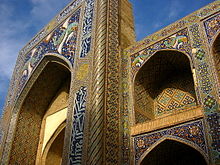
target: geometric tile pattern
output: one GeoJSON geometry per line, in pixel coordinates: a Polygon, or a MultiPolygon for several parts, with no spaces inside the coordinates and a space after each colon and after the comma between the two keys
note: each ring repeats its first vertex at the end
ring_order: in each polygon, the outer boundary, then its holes
{"type": "Polygon", "coordinates": [[[37,149],[39,141],[39,138],[41,126],[43,115],[42,113],[37,115],[32,111],[29,108],[27,112],[23,112],[23,108],[22,111],[20,115],[19,116],[15,136],[12,147],[11,152],[9,164],[35,164],[36,157],[37,153],[37,149]]]}
{"type": "Polygon", "coordinates": [[[119,85],[121,81],[119,77],[120,67],[120,30],[119,22],[120,18],[119,16],[120,10],[120,5],[121,5],[119,0],[104,1],[108,3],[109,9],[109,13],[107,18],[108,22],[108,33],[107,40],[108,38],[107,48],[106,71],[106,84],[107,84],[105,93],[106,101],[106,116],[105,121],[106,119],[105,126],[105,150],[104,148],[105,156],[105,160],[104,164],[108,165],[115,164],[120,164],[121,146],[120,142],[121,140],[120,131],[121,133],[120,126],[120,113],[119,109],[120,109],[119,91],[120,87],[119,85]]]}
{"type": "MultiPolygon", "coordinates": [[[[220,115],[217,113],[213,113],[209,115],[208,114],[207,121],[209,122],[210,128],[210,133],[214,134],[213,135],[212,138],[213,142],[212,145],[213,149],[217,151],[218,152],[220,152],[220,127],[219,128],[220,124],[220,115]]],[[[217,154],[218,156],[218,153],[217,154]]]]}
{"type": "Polygon", "coordinates": [[[84,123],[86,106],[86,102],[87,88],[85,87],[81,87],[79,91],[76,94],[74,110],[73,115],[73,121],[72,130],[71,141],[69,159],[69,164],[72,165],[77,164],[81,164],[82,158],[83,137],[84,123]]]}
{"type": "Polygon", "coordinates": [[[198,66],[198,70],[201,77],[201,79],[199,80],[201,84],[200,87],[201,85],[200,89],[201,88],[203,92],[207,94],[210,93],[211,89],[212,90],[213,85],[209,77],[210,75],[208,71],[208,67],[209,67],[207,63],[202,63],[198,66]]]}
{"type": "Polygon", "coordinates": [[[195,55],[196,58],[200,60],[202,60],[204,58],[205,52],[204,50],[200,48],[201,49],[198,49],[195,55]]]}
{"type": "MultiPolygon", "coordinates": [[[[203,94],[201,96],[201,101],[204,106],[204,111],[206,122],[206,126],[208,134],[207,135],[209,140],[210,146],[210,151],[211,161],[216,164],[220,164],[220,155],[219,148],[215,146],[220,146],[220,136],[219,136],[215,134],[219,132],[219,105],[217,102],[217,98],[215,98],[215,92],[217,92],[213,90],[214,85],[212,77],[213,72],[211,66],[210,68],[211,60],[207,58],[204,58],[200,61],[198,61],[197,70],[199,74],[198,76],[200,88],[203,94]]],[[[219,17],[217,14],[217,17],[213,17],[209,19],[205,22],[206,34],[208,38],[208,42],[210,42],[219,31],[219,17]]],[[[206,47],[202,45],[203,41],[203,39],[201,36],[201,32],[200,27],[198,23],[196,23],[191,26],[190,27],[190,31],[192,34],[192,38],[194,47],[201,49],[202,48],[206,47]]],[[[215,66],[218,67],[218,65],[215,66]]]]}
{"type": "Polygon", "coordinates": [[[217,103],[214,97],[209,95],[208,94],[206,98],[204,98],[204,103],[203,103],[206,108],[211,109],[215,106],[217,105],[217,103]]]}
{"type": "Polygon", "coordinates": [[[168,113],[175,109],[175,111],[180,110],[186,109],[192,106],[196,105],[196,101],[195,98],[188,93],[180,90],[179,89],[171,88],[165,88],[160,95],[156,98],[155,103],[155,114],[158,115],[162,115],[168,113]]]}
{"type": "Polygon", "coordinates": [[[183,141],[190,145],[192,145],[196,148],[203,151],[206,156],[208,151],[204,133],[203,122],[202,120],[198,120],[196,121],[191,122],[181,125],[177,126],[147,134],[135,136],[134,140],[135,158],[135,163],[136,165],[138,161],[144,152],[158,141],[164,137],[173,137],[178,140],[183,141]]]}

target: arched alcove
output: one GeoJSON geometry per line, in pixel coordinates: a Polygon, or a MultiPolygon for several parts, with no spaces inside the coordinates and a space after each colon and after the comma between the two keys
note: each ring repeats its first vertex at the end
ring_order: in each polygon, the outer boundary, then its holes
{"type": "Polygon", "coordinates": [[[213,43],[213,51],[212,49],[213,53],[213,57],[215,68],[217,73],[218,83],[220,83],[220,34],[218,34],[218,35],[213,43]]]}
{"type": "Polygon", "coordinates": [[[18,120],[16,124],[16,128],[11,150],[9,164],[35,164],[36,160],[40,160],[42,145],[46,135],[45,132],[45,128],[46,122],[44,122],[48,117],[52,116],[56,116],[55,114],[63,112],[68,103],[68,98],[70,85],[71,75],[69,70],[62,64],[58,63],[54,60],[49,62],[48,62],[31,88],[23,102],[19,112],[18,120]]]}
{"type": "Polygon", "coordinates": [[[164,164],[171,165],[207,165],[206,161],[204,157],[200,152],[193,148],[187,145],[177,141],[173,140],[165,140],[160,143],[148,153],[140,163],[142,165],[166,165],[164,164]]]}
{"type": "Polygon", "coordinates": [[[189,59],[186,55],[180,52],[176,51],[159,51],[152,56],[141,68],[136,75],[134,82],[134,100],[135,104],[134,107],[136,123],[139,123],[162,117],[178,110],[185,110],[190,108],[196,105],[196,96],[194,87],[194,83],[189,59]]]}

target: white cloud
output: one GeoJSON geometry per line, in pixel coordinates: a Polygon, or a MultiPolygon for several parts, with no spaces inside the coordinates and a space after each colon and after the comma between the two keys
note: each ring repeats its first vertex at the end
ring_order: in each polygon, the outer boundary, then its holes
{"type": "Polygon", "coordinates": [[[72,1],[70,0],[31,0],[32,5],[33,3],[33,9],[32,7],[31,13],[35,20],[42,22],[43,19],[43,22],[48,21],[53,18],[56,14],[70,2],[72,1]]]}
{"type": "Polygon", "coordinates": [[[26,23],[21,20],[14,20],[10,17],[14,12],[14,10],[12,6],[5,4],[1,4],[0,7],[0,18],[1,22],[0,27],[0,54],[0,75],[1,77],[10,78],[11,76],[14,65],[19,51],[19,49],[21,49],[24,44],[25,40],[25,35],[24,38],[19,38],[18,36],[24,29],[28,27],[28,23],[26,23]]]}
{"type": "Polygon", "coordinates": [[[159,22],[154,23],[153,26],[156,30],[157,29],[163,25],[163,23],[158,21],[159,22]]]}
{"type": "Polygon", "coordinates": [[[21,19],[14,19],[14,14],[16,13],[15,6],[6,2],[1,2],[0,7],[0,21],[1,19],[0,26],[0,117],[2,112],[1,110],[5,100],[7,93],[9,84],[9,80],[11,79],[12,74],[19,51],[31,37],[27,35],[28,28],[30,27],[31,22],[26,21],[24,17],[21,19]]]}
{"type": "Polygon", "coordinates": [[[182,10],[181,1],[177,0],[172,0],[171,2],[168,11],[169,9],[168,13],[168,17],[169,19],[173,19],[177,17],[182,10]]]}

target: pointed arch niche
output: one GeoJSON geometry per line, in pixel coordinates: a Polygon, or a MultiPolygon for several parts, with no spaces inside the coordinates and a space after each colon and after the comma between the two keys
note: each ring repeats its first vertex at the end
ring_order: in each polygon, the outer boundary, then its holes
{"type": "Polygon", "coordinates": [[[138,72],[135,77],[134,84],[134,103],[135,119],[136,123],[141,123],[155,119],[161,118],[176,112],[185,111],[192,108],[197,106],[196,95],[194,87],[194,82],[189,59],[186,55],[178,51],[165,50],[167,51],[160,51],[156,53],[142,66],[138,72]]]}
{"type": "Polygon", "coordinates": [[[218,84],[220,84],[220,33],[219,33],[213,43],[212,50],[214,63],[217,75],[218,80],[218,84]]]}
{"type": "Polygon", "coordinates": [[[168,139],[162,141],[158,144],[151,150],[144,154],[144,157],[140,160],[138,164],[143,165],[159,165],[163,164],[172,165],[207,165],[207,163],[205,157],[198,151],[194,148],[184,143],[179,142],[179,141],[168,139]]]}
{"type": "MultiPolygon", "coordinates": [[[[19,111],[15,134],[12,143],[12,148],[11,148],[9,164],[51,164],[55,165],[60,163],[62,160],[62,154],[64,141],[65,127],[67,112],[69,93],[71,78],[71,74],[66,64],[59,62],[63,60],[58,61],[50,60],[46,65],[30,89],[26,97],[23,102],[19,111]]],[[[38,72],[37,68],[35,72],[38,72]]]]}

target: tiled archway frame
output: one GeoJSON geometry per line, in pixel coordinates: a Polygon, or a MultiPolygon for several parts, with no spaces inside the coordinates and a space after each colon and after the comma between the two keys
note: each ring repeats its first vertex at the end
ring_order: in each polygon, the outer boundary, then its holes
{"type": "Polygon", "coordinates": [[[79,27],[82,21],[80,21],[82,16],[81,12],[83,12],[83,4],[79,5],[79,0],[72,3],[73,7],[77,7],[67,15],[58,21],[51,27],[52,22],[41,32],[36,35],[34,39],[23,48],[20,53],[18,57],[14,71],[9,90],[5,107],[7,111],[8,115],[7,115],[9,123],[3,127],[5,135],[4,137],[3,135],[2,142],[5,145],[1,147],[4,148],[2,154],[0,154],[3,162],[7,162],[8,157],[10,153],[11,144],[14,134],[14,130],[16,125],[17,117],[19,113],[20,106],[32,85],[39,75],[37,72],[41,73],[42,69],[43,69],[47,62],[48,58],[56,57],[55,62],[58,59],[66,64],[71,71],[73,63],[75,56],[77,41],[76,39],[79,38],[79,27]],[[62,43],[59,39],[61,38],[65,39],[65,38],[69,37],[69,39],[66,43],[62,43]],[[59,46],[61,49],[59,52],[59,46]]]}
{"type": "Polygon", "coordinates": [[[24,55],[23,54],[22,61],[22,65],[19,70],[19,76],[17,77],[16,90],[16,94],[14,97],[14,101],[17,99],[26,83],[32,74],[34,70],[38,65],[45,55],[55,54],[64,60],[72,67],[74,60],[76,52],[77,39],[78,37],[79,32],[80,16],[81,10],[80,8],[77,10],[66,20],[53,31],[46,36],[43,40],[34,47],[33,47],[31,51],[24,55]],[[69,40],[66,39],[70,36],[69,40]]]}
{"type": "MultiPolygon", "coordinates": [[[[70,69],[70,68],[68,64],[62,59],[55,55],[49,54],[51,55],[45,55],[41,61],[38,65],[36,69],[33,71],[32,75],[27,83],[19,96],[13,109],[12,115],[10,119],[10,121],[8,121],[9,126],[8,127],[7,137],[5,137],[4,145],[1,163],[3,164],[7,164],[10,154],[13,141],[15,134],[16,127],[22,104],[24,101],[29,92],[33,85],[36,81],[48,63],[52,62],[59,63],[59,64],[65,66],[69,71],[70,69]]],[[[22,135],[21,135],[19,136],[24,136],[22,135]]]]}
{"type": "Polygon", "coordinates": [[[209,73],[214,75],[213,76],[213,84],[217,84],[215,86],[214,92],[207,96],[207,97],[212,98],[212,106],[206,106],[205,111],[207,115],[207,122],[209,130],[209,135],[208,133],[211,142],[212,148],[212,154],[215,159],[215,164],[220,163],[220,138],[218,134],[219,131],[220,119],[219,103],[220,95],[219,82],[218,81],[213,55],[213,45],[217,37],[219,36],[220,32],[220,14],[218,11],[218,13],[207,18],[203,21],[204,31],[203,31],[206,36],[207,45],[209,45],[207,52],[209,52],[209,59],[204,59],[204,64],[205,62],[211,64],[207,67],[210,67],[209,73]]]}
{"type": "MultiPolygon", "coordinates": [[[[182,53],[187,56],[189,60],[192,73],[195,73],[194,72],[194,58],[191,56],[193,56],[192,51],[190,40],[187,27],[177,32],[162,40],[157,42],[150,46],[142,50],[135,54],[131,55],[132,78],[132,82],[134,85],[135,77],[138,72],[145,63],[153,56],[158,52],[161,51],[177,51],[182,53]]],[[[196,84],[197,84],[195,75],[193,74],[192,77],[194,78],[194,82],[195,86],[194,86],[197,98],[198,101],[199,99],[198,100],[199,93],[196,84]]],[[[172,110],[168,112],[172,112],[172,110]]]]}
{"type": "Polygon", "coordinates": [[[191,63],[191,67],[193,67],[192,54],[189,36],[187,28],[186,28],[177,32],[162,40],[157,42],[150,46],[142,50],[137,53],[131,55],[131,65],[132,69],[133,77],[134,78],[140,68],[146,63],[149,58],[153,56],[156,52],[163,50],[176,50],[181,52],[188,56],[189,59],[191,63]]]}
{"type": "Polygon", "coordinates": [[[194,50],[195,50],[201,54],[200,52],[203,52],[202,55],[197,56],[195,59],[195,70],[198,81],[199,90],[200,96],[200,100],[204,108],[205,120],[205,124],[207,139],[209,144],[210,150],[210,156],[211,160],[210,160],[212,164],[218,164],[220,160],[220,151],[219,147],[220,137],[218,136],[219,128],[219,119],[220,119],[218,98],[218,89],[216,85],[214,84],[217,84],[213,65],[212,60],[213,62],[212,56],[209,50],[208,43],[207,45],[208,38],[205,33],[204,26],[200,23],[195,23],[189,27],[190,33],[190,35],[192,39],[192,46],[194,50]]]}
{"type": "Polygon", "coordinates": [[[188,145],[200,152],[203,155],[207,162],[208,162],[208,151],[206,142],[205,138],[203,120],[198,120],[191,122],[187,123],[177,126],[162,130],[142,135],[135,136],[133,139],[134,148],[135,156],[134,160],[135,160],[134,164],[140,164],[141,160],[157,145],[164,140],[168,139],[175,140],[188,145]]]}
{"type": "Polygon", "coordinates": [[[218,77],[216,71],[214,59],[213,52],[213,45],[218,36],[219,36],[220,32],[220,13],[218,13],[213,16],[209,17],[203,21],[204,30],[207,37],[206,40],[209,46],[210,60],[211,64],[212,62],[213,70],[213,76],[215,77],[216,81],[216,86],[219,90],[218,91],[219,99],[220,97],[220,91],[219,87],[218,77]]]}
{"type": "MultiPolygon", "coordinates": [[[[203,31],[199,23],[195,23],[190,26],[188,30],[184,29],[142,50],[137,53],[131,55],[131,62],[133,81],[136,74],[140,68],[155,52],[162,50],[177,50],[182,52],[190,57],[191,61],[191,68],[194,74],[193,75],[195,85],[195,89],[198,103],[204,105],[204,112],[206,116],[205,121],[205,126],[207,130],[208,141],[211,148],[210,152],[212,160],[209,161],[217,163],[219,160],[219,154],[220,156],[218,145],[219,147],[219,138],[217,134],[218,132],[219,121],[218,103],[216,97],[218,92],[214,85],[213,87],[213,82],[215,82],[212,69],[210,65],[210,60],[207,54],[209,52],[204,42],[206,40],[205,35],[200,33],[203,31]],[[181,38],[180,42],[175,41],[181,45],[178,48],[178,44],[169,44],[169,43],[170,39],[177,40],[181,38]]],[[[171,43],[175,42],[170,42],[171,43]]]]}

